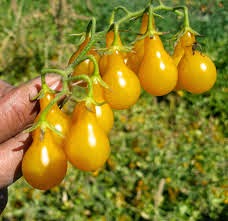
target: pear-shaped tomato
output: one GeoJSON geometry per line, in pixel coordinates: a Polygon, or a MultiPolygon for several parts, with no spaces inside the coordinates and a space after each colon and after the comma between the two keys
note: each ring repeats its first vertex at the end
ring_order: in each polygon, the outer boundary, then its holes
{"type": "Polygon", "coordinates": [[[192,45],[196,42],[195,35],[188,31],[186,32],[181,36],[176,45],[174,49],[174,52],[172,56],[174,60],[174,62],[176,65],[177,66],[181,58],[183,57],[185,48],[188,47],[192,47],[192,45]]]}
{"type": "Polygon", "coordinates": [[[140,34],[144,34],[147,30],[148,25],[148,21],[149,17],[147,13],[144,13],[142,17],[141,25],[140,30],[140,34]]]}
{"type": "MultiPolygon", "coordinates": [[[[75,76],[83,74],[91,75],[92,74],[94,70],[94,66],[93,62],[89,59],[86,59],[75,67],[72,75],[75,76]]],[[[72,64],[82,51],[86,46],[90,40],[89,36],[88,38],[87,36],[85,39],[79,47],[77,51],[73,54],[69,60],[68,64],[72,64]]],[[[91,48],[87,54],[93,55],[98,62],[100,58],[100,56],[96,51],[94,48],[91,48]]]]}
{"type": "Polygon", "coordinates": [[[76,121],[72,123],[70,131],[64,144],[64,149],[68,159],[75,167],[81,170],[86,171],[95,171],[103,166],[108,158],[110,153],[110,147],[108,138],[105,132],[99,125],[97,121],[95,113],[92,111],[87,109],[84,104],[82,109],[78,112],[73,112],[77,114],[76,121]]]}
{"type": "MultiPolygon", "coordinates": [[[[128,53],[127,60],[127,65],[131,70],[137,74],[138,74],[138,72],[141,62],[143,58],[144,52],[144,39],[141,39],[136,41],[133,48],[131,52],[128,53]]],[[[140,30],[140,34],[144,34],[146,32],[148,23],[148,14],[146,13],[144,13],[142,19],[140,30]]],[[[140,37],[139,35],[138,37],[140,37]]]]}
{"type": "MultiPolygon", "coordinates": [[[[96,116],[99,126],[104,129],[104,131],[108,134],[111,129],[112,129],[114,121],[113,111],[108,103],[105,103],[99,106],[97,105],[96,104],[95,109],[96,116]]],[[[93,93],[95,101],[99,103],[105,102],[104,95],[103,87],[98,83],[94,83],[93,86],[93,93]]]]}
{"type": "Polygon", "coordinates": [[[108,67],[103,77],[103,79],[109,87],[108,89],[104,87],[104,97],[107,102],[108,102],[112,109],[118,109],[116,110],[126,109],[130,107],[134,104],[135,104],[138,99],[140,95],[141,89],[140,83],[137,77],[134,72],[129,69],[124,62],[121,55],[117,53],[114,53],[108,56],[108,67]]]}
{"type": "Polygon", "coordinates": [[[158,35],[154,35],[152,38],[148,37],[145,38],[144,49],[145,52],[139,70],[139,77],[141,85],[146,91],[152,95],[159,96],[165,95],[173,90],[177,82],[178,73],[177,72],[177,68],[174,63],[172,59],[165,50],[161,41],[158,35]]]}
{"type": "Polygon", "coordinates": [[[205,92],[211,89],[215,83],[217,74],[216,73],[216,68],[214,64],[208,56],[204,55],[198,51],[193,51],[192,48],[186,48],[185,51],[184,55],[181,59],[178,66],[179,81],[181,86],[186,90],[194,94],[200,94],[205,92]]]}
{"type": "MultiPolygon", "coordinates": [[[[106,35],[106,47],[108,48],[112,46],[114,39],[114,31],[112,30],[110,31],[108,31],[106,35]]],[[[119,33],[117,36],[117,40],[116,45],[119,45],[117,46],[121,47],[123,46],[122,42],[120,38],[120,37],[119,33]]]]}
{"type": "MultiPolygon", "coordinates": [[[[95,113],[99,126],[108,134],[112,128],[114,123],[114,119],[113,112],[109,104],[107,103],[105,103],[99,106],[97,104],[95,107],[95,113]]],[[[93,95],[96,102],[100,103],[105,102],[103,88],[99,83],[93,83],[93,95]]],[[[75,122],[80,114],[82,110],[83,112],[84,106],[85,104],[82,102],[77,104],[72,115],[72,121],[75,122]]]]}
{"type": "MultiPolygon", "coordinates": [[[[178,66],[179,63],[181,59],[184,55],[184,52],[186,48],[192,48],[192,45],[196,42],[195,35],[188,31],[181,36],[175,47],[174,52],[172,56],[173,59],[176,66],[178,66]]],[[[183,89],[183,87],[180,82],[178,76],[178,80],[176,85],[175,90],[179,90],[183,89]]]]}
{"type": "Polygon", "coordinates": [[[143,58],[144,52],[144,39],[140,39],[142,40],[135,41],[137,42],[135,43],[133,48],[131,52],[128,53],[127,65],[134,73],[138,74],[138,72],[141,62],[143,58]]]}
{"type": "MultiPolygon", "coordinates": [[[[121,51],[121,48],[123,48],[123,45],[121,40],[119,34],[117,36],[117,40],[116,44],[112,49],[112,45],[114,40],[114,33],[111,29],[111,31],[107,32],[106,37],[106,46],[107,48],[112,50],[113,52],[111,53],[119,53],[121,55],[124,62],[125,63],[127,63],[127,54],[125,52],[121,51]]],[[[100,58],[99,63],[99,68],[101,76],[103,76],[107,69],[110,62],[107,60],[109,60],[109,56],[110,52],[106,54],[105,54],[100,58]]]]}
{"type": "MultiPolygon", "coordinates": [[[[63,137],[60,136],[56,134],[55,142],[60,146],[63,141],[64,137],[65,137],[69,130],[70,121],[70,117],[60,110],[57,104],[54,104],[51,108],[46,117],[46,121],[63,135],[63,137]]],[[[54,94],[48,93],[46,93],[39,101],[40,105],[40,109],[41,111],[45,109],[50,102],[54,99],[54,94]]],[[[33,133],[35,137],[35,135],[38,131],[36,129],[33,133]]],[[[40,113],[35,120],[36,121],[39,119],[40,115],[40,113]]]]}
{"type": "Polygon", "coordinates": [[[40,129],[37,129],[36,135],[33,140],[32,144],[25,154],[22,161],[22,172],[25,179],[29,184],[35,188],[42,190],[47,190],[57,185],[64,179],[67,169],[67,160],[64,152],[62,147],[56,144],[55,140],[55,136],[53,136],[53,132],[49,130],[45,130],[44,134],[42,134],[40,129]]]}

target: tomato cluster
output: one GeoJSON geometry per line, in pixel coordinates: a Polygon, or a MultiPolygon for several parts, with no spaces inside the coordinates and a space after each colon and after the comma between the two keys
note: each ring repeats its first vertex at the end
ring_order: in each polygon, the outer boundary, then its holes
{"type": "Polygon", "coordinates": [[[104,165],[110,154],[110,146],[108,135],[114,124],[113,110],[129,109],[139,99],[142,88],[153,96],[162,96],[176,90],[184,90],[196,94],[208,91],[214,84],[216,80],[216,69],[209,57],[196,50],[196,33],[188,27],[184,29],[177,42],[172,56],[166,51],[160,38],[159,33],[155,31],[155,22],[150,11],[143,10],[140,15],[142,19],[140,32],[136,39],[132,50],[125,51],[118,30],[118,23],[114,23],[106,32],[106,53],[100,53],[92,44],[94,40],[94,29],[89,30],[79,48],[70,58],[66,72],[60,71],[55,72],[62,75],[63,87],[62,93],[56,95],[47,89],[47,86],[43,87],[39,101],[41,110],[35,121],[35,127],[32,133],[33,143],[23,158],[22,167],[23,176],[33,187],[44,190],[49,189],[61,182],[66,174],[68,161],[79,170],[86,171],[97,171],[104,165]],[[88,96],[77,103],[70,115],[66,115],[58,106],[56,102],[64,96],[68,99],[72,96],[72,88],[75,84],[88,89],[88,96]]]}

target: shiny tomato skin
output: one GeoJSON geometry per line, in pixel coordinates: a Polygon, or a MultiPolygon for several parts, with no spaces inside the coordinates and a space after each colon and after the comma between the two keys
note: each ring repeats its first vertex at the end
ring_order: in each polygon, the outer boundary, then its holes
{"type": "Polygon", "coordinates": [[[176,44],[175,49],[174,47],[174,52],[172,56],[176,65],[177,66],[180,61],[181,58],[183,57],[185,48],[192,47],[192,46],[196,41],[195,35],[188,31],[184,33],[180,38],[176,44]]]}
{"type": "Polygon", "coordinates": [[[106,47],[111,51],[107,53],[106,53],[102,56],[101,57],[99,61],[99,68],[101,76],[103,76],[111,62],[110,63],[109,55],[112,53],[120,54],[121,55],[123,60],[126,65],[127,61],[127,58],[128,60],[127,53],[122,51],[121,52],[121,47],[123,50],[123,46],[119,33],[117,36],[117,41],[115,46],[113,47],[114,36],[114,32],[112,30],[108,32],[107,31],[106,38],[106,47]]]}
{"type": "MultiPolygon", "coordinates": [[[[178,66],[179,63],[181,59],[184,55],[185,52],[184,51],[189,48],[192,48],[193,44],[197,42],[196,41],[195,35],[188,31],[181,36],[176,44],[175,49],[174,47],[174,52],[172,56],[173,59],[176,66],[178,66]]],[[[178,76],[178,80],[176,86],[174,90],[179,90],[183,89],[183,87],[180,82],[178,76]]]]}
{"type": "MultiPolygon", "coordinates": [[[[100,127],[108,134],[112,128],[114,123],[114,117],[113,112],[109,104],[107,103],[105,103],[101,105],[95,105],[93,110],[95,113],[97,121],[100,127]]],[[[101,103],[105,102],[103,88],[99,83],[93,83],[93,95],[96,102],[101,103]]],[[[84,102],[81,102],[76,105],[72,114],[72,121],[75,122],[83,111],[84,111],[84,102]]]]}
{"type": "Polygon", "coordinates": [[[146,91],[152,95],[157,96],[162,96],[167,94],[175,88],[177,81],[178,76],[177,69],[172,59],[165,50],[159,36],[155,35],[151,38],[147,37],[145,38],[144,49],[145,53],[139,69],[139,77],[141,85],[146,91]]]}
{"type": "MultiPolygon", "coordinates": [[[[46,121],[63,135],[63,137],[62,137],[57,134],[55,134],[55,140],[57,144],[61,145],[62,141],[63,143],[64,138],[67,134],[69,130],[70,122],[70,117],[62,111],[59,108],[57,104],[54,104],[51,108],[48,114],[47,113],[46,121]]],[[[50,93],[45,93],[43,97],[39,99],[40,107],[40,112],[46,108],[49,103],[53,100],[55,95],[50,93]]],[[[39,120],[40,114],[36,117],[35,122],[39,120]]],[[[36,129],[33,133],[34,137],[37,132],[37,130],[36,129]]]]}
{"type": "MultiPolygon", "coordinates": [[[[140,39],[136,41],[133,48],[131,52],[128,53],[127,58],[127,65],[134,73],[138,74],[139,69],[141,62],[143,58],[144,52],[144,39],[140,39]]],[[[140,34],[144,34],[147,30],[148,20],[148,14],[146,13],[144,13],[142,19],[140,30],[140,34]]],[[[137,37],[141,37],[140,35],[137,37]]]]}
{"type": "Polygon", "coordinates": [[[194,94],[200,94],[205,92],[211,89],[216,81],[217,74],[216,72],[216,68],[214,64],[208,56],[204,55],[198,51],[193,51],[189,49],[182,58],[178,65],[179,81],[181,85],[185,90],[194,94]]]}
{"type": "Polygon", "coordinates": [[[118,110],[130,108],[132,105],[136,103],[140,95],[141,89],[140,83],[135,73],[128,68],[124,62],[121,55],[117,53],[112,53],[114,54],[109,55],[108,66],[105,73],[102,78],[106,83],[109,87],[104,89],[104,97],[112,109],[114,109],[118,110]]]}
{"type": "Polygon", "coordinates": [[[64,178],[66,174],[67,168],[67,160],[64,152],[62,147],[56,144],[55,139],[52,132],[47,129],[43,134],[38,127],[37,132],[34,133],[38,135],[33,139],[33,142],[25,154],[22,161],[22,173],[26,181],[33,187],[42,190],[47,190],[61,183],[64,178]]]}
{"type": "MultiPolygon", "coordinates": [[[[87,59],[77,65],[74,69],[72,76],[75,76],[83,74],[89,75],[90,76],[93,72],[94,70],[94,66],[93,62],[89,59],[87,59]]],[[[74,53],[73,54],[69,60],[68,65],[72,64],[82,51],[86,46],[90,40],[89,36],[88,38],[87,36],[85,39],[79,47],[77,51],[74,53]]],[[[89,55],[93,55],[97,61],[98,62],[99,62],[100,56],[94,48],[91,48],[88,52],[87,54],[89,55]]],[[[82,86],[85,86],[85,84],[82,84],[82,86]]]]}
{"type": "Polygon", "coordinates": [[[79,111],[75,122],[72,123],[70,131],[64,144],[64,150],[66,154],[68,159],[72,165],[79,169],[83,171],[95,171],[103,166],[108,158],[110,153],[110,146],[108,138],[104,130],[100,127],[98,123],[94,112],[86,108],[84,104],[82,104],[83,108],[79,111]]]}
{"type": "Polygon", "coordinates": [[[96,116],[98,123],[103,130],[108,134],[112,128],[114,123],[114,117],[113,112],[109,104],[105,101],[104,96],[104,88],[98,83],[94,83],[93,86],[93,93],[95,101],[99,103],[106,102],[100,106],[98,105],[95,106],[95,110],[96,116]]]}

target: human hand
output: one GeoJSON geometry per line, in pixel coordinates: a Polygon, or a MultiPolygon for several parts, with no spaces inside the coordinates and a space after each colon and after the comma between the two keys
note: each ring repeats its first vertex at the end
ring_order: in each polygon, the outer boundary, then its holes
{"type": "MultiPolygon", "coordinates": [[[[35,97],[41,88],[41,83],[40,78],[37,78],[24,84],[17,87],[13,87],[5,82],[0,80],[0,150],[0,215],[6,205],[7,201],[7,187],[15,181],[21,176],[21,162],[24,154],[27,149],[30,145],[32,141],[32,139],[29,133],[24,133],[23,130],[32,124],[39,111],[39,105],[37,101],[31,101],[31,98],[35,97]]],[[[61,88],[60,77],[55,75],[49,75],[45,78],[47,83],[52,89],[57,90],[61,88]]]]}

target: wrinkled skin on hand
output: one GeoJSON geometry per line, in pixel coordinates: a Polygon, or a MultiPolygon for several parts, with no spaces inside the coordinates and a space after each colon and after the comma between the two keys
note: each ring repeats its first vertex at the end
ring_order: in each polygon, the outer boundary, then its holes
{"type": "MultiPolygon", "coordinates": [[[[30,146],[32,139],[29,133],[23,133],[23,130],[30,126],[33,122],[39,111],[39,105],[37,101],[31,101],[31,97],[32,98],[37,95],[41,87],[40,77],[28,82],[17,87],[14,87],[1,80],[0,81],[0,151],[0,215],[6,205],[8,196],[7,191],[7,187],[18,179],[21,175],[21,162],[24,154],[27,149],[30,146]]],[[[61,88],[60,82],[60,78],[55,75],[50,75],[46,77],[47,84],[53,89],[57,90],[61,88]]]]}

